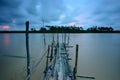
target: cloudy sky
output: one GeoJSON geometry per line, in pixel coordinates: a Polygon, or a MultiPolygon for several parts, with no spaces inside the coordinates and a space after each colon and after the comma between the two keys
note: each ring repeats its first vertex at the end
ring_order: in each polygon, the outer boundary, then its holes
{"type": "Polygon", "coordinates": [[[102,26],[111,26],[116,29],[120,29],[120,0],[0,0],[0,30],[5,27],[5,28],[10,27],[10,28],[8,29],[13,30],[25,29],[24,22],[25,24],[25,21],[29,20],[30,22],[31,27],[40,28],[41,25],[42,27],[42,20],[44,20],[45,24],[48,25],[48,24],[53,25],[72,25],[83,26],[83,28],[87,28],[95,25],[102,26]]]}

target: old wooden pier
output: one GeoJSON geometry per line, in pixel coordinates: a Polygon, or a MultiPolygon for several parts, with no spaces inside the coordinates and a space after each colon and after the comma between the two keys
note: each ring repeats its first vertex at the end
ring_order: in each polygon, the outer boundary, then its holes
{"type": "Polygon", "coordinates": [[[69,45],[69,33],[68,36],[65,34],[61,34],[62,36],[62,41],[59,41],[59,36],[57,33],[57,39],[55,43],[54,37],[54,33],[53,35],[53,39],[51,45],[48,46],[47,54],[44,54],[43,56],[34,67],[31,71],[30,68],[30,62],[29,47],[29,34],[28,36],[29,30],[29,23],[27,20],[26,25],[26,43],[27,59],[27,75],[25,79],[26,80],[30,80],[30,77],[37,67],[39,63],[40,63],[44,56],[47,56],[46,61],[46,66],[44,72],[44,80],[76,80],[76,77],[84,78],[95,79],[94,77],[82,76],[77,75],[77,69],[78,57],[78,53],[79,47],[80,46],[76,45],[76,50],[75,65],[73,69],[71,69],[71,65],[70,67],[69,62],[71,59],[69,55],[69,52],[68,51],[70,46],[69,45]]]}

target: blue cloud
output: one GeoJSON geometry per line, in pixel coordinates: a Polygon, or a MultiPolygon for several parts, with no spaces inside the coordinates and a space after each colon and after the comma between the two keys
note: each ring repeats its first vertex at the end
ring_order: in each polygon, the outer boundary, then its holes
{"type": "Polygon", "coordinates": [[[120,10],[119,0],[82,0],[23,0],[11,0],[13,1],[5,0],[0,0],[0,25],[5,25],[7,24],[11,26],[15,26],[19,27],[20,26],[24,26],[25,21],[28,20],[30,21],[31,25],[37,25],[40,27],[42,23],[41,19],[42,20],[43,18],[46,24],[51,24],[55,25],[60,24],[68,24],[72,22],[73,22],[76,24],[81,24],[85,26],[90,26],[95,24],[98,25],[103,25],[107,26],[109,25],[115,28],[120,29],[119,24],[120,26],[120,17],[119,19],[120,12],[119,8],[120,10]]]}

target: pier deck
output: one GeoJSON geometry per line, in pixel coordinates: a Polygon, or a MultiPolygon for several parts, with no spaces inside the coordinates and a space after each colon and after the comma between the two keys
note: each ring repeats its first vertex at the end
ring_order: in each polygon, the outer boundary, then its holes
{"type": "Polygon", "coordinates": [[[56,48],[57,50],[55,51],[57,51],[54,58],[52,60],[48,66],[47,70],[46,71],[45,80],[74,80],[73,75],[73,73],[69,65],[68,53],[67,53],[65,44],[63,43],[59,44],[57,44],[56,48]]]}

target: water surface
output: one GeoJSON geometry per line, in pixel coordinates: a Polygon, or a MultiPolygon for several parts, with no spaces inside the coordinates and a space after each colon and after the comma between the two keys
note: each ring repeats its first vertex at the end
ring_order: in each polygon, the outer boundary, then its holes
{"type": "MultiPolygon", "coordinates": [[[[72,70],[74,66],[75,54],[75,45],[78,44],[79,46],[79,53],[78,66],[78,70],[77,75],[84,75],[93,76],[97,79],[95,80],[120,80],[119,73],[120,75],[120,40],[120,34],[70,34],[70,45],[72,45],[74,47],[69,49],[70,55],[70,56],[72,59],[70,62],[71,68],[72,70]]],[[[26,55],[25,38],[25,34],[0,34],[0,80],[23,80],[26,76],[26,55]]],[[[29,37],[30,48],[31,64],[31,68],[37,63],[44,53],[47,48],[47,45],[51,43],[52,41],[52,34],[45,34],[46,45],[43,44],[45,44],[44,39],[44,34],[30,34],[29,37]]],[[[42,80],[43,72],[45,67],[45,63],[46,59],[44,57],[44,59],[38,67],[31,77],[31,80],[42,80]]],[[[62,42],[62,37],[60,33],[60,42],[62,42]]],[[[77,80],[84,80],[86,79],[77,78],[77,80]]],[[[55,39],[56,41],[56,36],[55,39]]]]}

